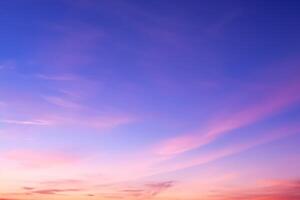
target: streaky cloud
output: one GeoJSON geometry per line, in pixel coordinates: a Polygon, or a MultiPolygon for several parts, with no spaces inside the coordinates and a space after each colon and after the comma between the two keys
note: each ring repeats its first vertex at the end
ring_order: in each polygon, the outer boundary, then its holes
{"type": "Polygon", "coordinates": [[[281,89],[267,95],[262,102],[257,103],[240,110],[240,111],[230,114],[226,117],[211,123],[210,125],[202,130],[196,131],[192,133],[187,133],[183,135],[162,141],[160,145],[158,145],[156,152],[160,155],[170,156],[186,152],[199,147],[210,143],[217,139],[221,136],[229,133],[234,130],[251,124],[256,123],[263,119],[268,117],[275,113],[282,111],[289,106],[293,105],[295,102],[299,102],[300,96],[298,92],[299,88],[299,82],[295,82],[297,83],[287,84],[281,89]]]}
{"type": "Polygon", "coordinates": [[[298,180],[284,180],[286,181],[282,181],[282,183],[270,186],[262,187],[258,187],[254,189],[245,190],[239,191],[234,191],[236,190],[226,192],[216,191],[215,194],[214,194],[207,198],[210,200],[265,200],[296,200],[300,199],[300,181],[298,180]]]}
{"type": "Polygon", "coordinates": [[[6,162],[12,162],[16,163],[22,167],[28,169],[46,168],[63,165],[68,165],[76,163],[80,160],[80,157],[66,153],[60,152],[47,152],[19,149],[21,150],[14,150],[5,152],[1,152],[2,158],[6,160],[6,162]]]}
{"type": "Polygon", "coordinates": [[[2,119],[1,121],[0,119],[0,123],[12,124],[19,125],[29,125],[44,126],[48,126],[53,124],[53,122],[49,120],[37,119],[39,120],[18,120],[6,119],[2,119]]]}

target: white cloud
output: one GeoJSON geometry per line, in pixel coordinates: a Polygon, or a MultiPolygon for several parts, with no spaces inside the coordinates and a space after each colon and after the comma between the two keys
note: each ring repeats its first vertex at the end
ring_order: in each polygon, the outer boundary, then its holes
{"type": "Polygon", "coordinates": [[[2,119],[4,120],[0,120],[1,123],[13,124],[22,125],[31,125],[44,126],[51,125],[52,123],[51,121],[47,120],[16,120],[6,119],[2,119]]]}

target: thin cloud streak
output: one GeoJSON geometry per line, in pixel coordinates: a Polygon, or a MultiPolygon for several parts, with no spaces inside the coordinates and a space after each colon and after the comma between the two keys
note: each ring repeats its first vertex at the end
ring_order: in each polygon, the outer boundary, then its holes
{"type": "Polygon", "coordinates": [[[170,156],[182,153],[199,147],[207,144],[215,140],[222,135],[229,134],[229,132],[242,127],[252,124],[272,115],[273,114],[279,112],[288,107],[292,105],[300,100],[300,96],[298,92],[299,84],[295,84],[291,85],[287,85],[283,90],[268,95],[263,102],[246,108],[238,112],[231,114],[226,118],[213,123],[208,127],[206,132],[202,131],[190,134],[185,134],[181,136],[172,138],[162,142],[157,148],[157,155],[170,156]]]}
{"type": "Polygon", "coordinates": [[[77,192],[82,191],[81,189],[73,188],[69,189],[49,189],[35,190],[31,191],[28,193],[26,193],[30,195],[34,194],[49,195],[54,195],[66,193],[71,192],[77,192]]]}
{"type": "Polygon", "coordinates": [[[29,125],[44,126],[48,126],[53,124],[53,122],[48,120],[27,120],[29,121],[25,120],[17,120],[3,119],[5,120],[0,120],[0,123],[12,124],[19,125],[29,125]]]}
{"type": "Polygon", "coordinates": [[[80,79],[76,76],[72,75],[51,75],[40,74],[36,75],[36,77],[44,80],[59,81],[74,81],[80,79]]]}
{"type": "Polygon", "coordinates": [[[60,107],[72,109],[79,109],[83,108],[83,106],[79,104],[74,102],[61,97],[53,96],[48,96],[44,97],[45,100],[52,104],[56,105],[60,107]]]}
{"type": "Polygon", "coordinates": [[[223,191],[217,191],[212,195],[207,198],[209,200],[250,200],[248,199],[255,200],[296,200],[300,198],[300,181],[298,180],[286,180],[279,184],[262,187],[258,187],[254,189],[239,191],[234,191],[236,190],[225,192],[227,191],[221,192],[223,191]]]}
{"type": "Polygon", "coordinates": [[[77,163],[80,161],[80,157],[61,152],[44,152],[25,150],[14,150],[12,151],[2,152],[1,155],[5,162],[10,162],[15,163],[21,167],[25,167],[27,169],[32,169],[45,168],[54,167],[62,165],[69,165],[77,163]]]}
{"type": "MultiPolygon", "coordinates": [[[[202,165],[224,158],[228,156],[235,155],[243,152],[249,149],[262,145],[296,134],[300,133],[300,128],[298,124],[284,124],[282,126],[267,130],[262,131],[261,136],[257,138],[247,142],[235,144],[232,145],[219,150],[215,150],[211,152],[201,156],[196,156],[186,159],[179,161],[173,161],[174,157],[170,157],[166,156],[159,157],[155,154],[151,154],[150,152],[155,152],[155,150],[141,154],[141,158],[137,159],[136,166],[140,166],[134,170],[139,174],[136,178],[156,176],[163,174],[174,172],[181,170],[187,169],[193,167],[202,165]],[[169,163],[165,163],[165,161],[172,161],[169,163]],[[145,157],[148,159],[141,159],[145,157]]],[[[130,171],[130,169],[127,170],[130,171]]]]}

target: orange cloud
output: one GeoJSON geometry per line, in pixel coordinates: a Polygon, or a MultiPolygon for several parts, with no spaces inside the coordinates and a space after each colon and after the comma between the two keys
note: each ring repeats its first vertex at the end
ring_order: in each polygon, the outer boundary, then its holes
{"type": "Polygon", "coordinates": [[[21,199],[9,198],[0,198],[0,200],[19,200],[21,199]]]}
{"type": "Polygon", "coordinates": [[[162,182],[157,182],[147,183],[140,186],[130,187],[120,190],[120,194],[125,198],[123,199],[150,199],[154,198],[160,194],[161,193],[170,188],[174,185],[175,182],[173,181],[160,181],[162,182]]]}
{"type": "Polygon", "coordinates": [[[45,189],[41,190],[34,190],[29,193],[32,194],[36,194],[49,195],[53,195],[61,193],[70,192],[74,192],[83,191],[80,189],[45,189]]]}

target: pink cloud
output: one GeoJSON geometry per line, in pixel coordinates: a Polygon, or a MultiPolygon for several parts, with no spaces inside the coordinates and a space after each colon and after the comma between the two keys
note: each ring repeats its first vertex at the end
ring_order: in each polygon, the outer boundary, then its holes
{"type": "Polygon", "coordinates": [[[79,157],[72,155],[64,153],[58,152],[44,152],[25,150],[16,150],[12,151],[6,152],[2,154],[2,157],[6,159],[7,161],[14,162],[24,167],[29,168],[46,168],[56,166],[71,164],[77,163],[80,159],[79,157]]]}
{"type": "Polygon", "coordinates": [[[53,195],[62,193],[71,192],[77,192],[82,191],[81,189],[73,188],[71,189],[47,189],[37,190],[31,191],[31,194],[36,194],[49,195],[53,195]]]}
{"type": "Polygon", "coordinates": [[[53,123],[53,121],[40,119],[34,120],[16,120],[6,119],[2,119],[4,120],[0,120],[1,123],[11,124],[20,125],[28,125],[45,126],[52,125],[53,123]]]}
{"type": "Polygon", "coordinates": [[[72,115],[72,116],[67,115],[63,116],[49,116],[48,119],[53,123],[51,124],[60,125],[74,126],[81,127],[85,127],[100,130],[112,129],[117,127],[120,126],[132,123],[136,121],[136,118],[133,117],[129,115],[108,115],[110,114],[103,116],[95,116],[91,117],[79,116],[72,115]]]}
{"type": "Polygon", "coordinates": [[[188,133],[181,136],[175,137],[162,142],[156,147],[156,153],[160,155],[169,156],[174,155],[197,148],[201,146],[209,143],[215,140],[220,136],[226,134],[234,130],[257,122],[272,115],[277,113],[299,101],[300,100],[299,87],[300,84],[296,83],[294,84],[288,84],[278,90],[268,94],[261,102],[253,104],[252,106],[247,106],[246,108],[236,112],[226,117],[213,122],[207,127],[202,130],[193,132],[194,133],[188,133]]]}
{"type": "Polygon", "coordinates": [[[36,188],[32,187],[23,187],[24,190],[34,190],[36,188]]]}
{"type": "Polygon", "coordinates": [[[135,186],[126,188],[121,190],[120,192],[125,199],[129,198],[130,199],[152,199],[159,195],[159,194],[172,187],[173,187],[175,182],[173,181],[157,181],[159,182],[155,182],[139,185],[141,186],[135,186]]]}
{"type": "Polygon", "coordinates": [[[280,127],[276,127],[270,130],[264,130],[265,133],[261,133],[259,138],[254,139],[256,140],[249,141],[242,143],[229,146],[219,150],[213,151],[204,155],[198,156],[193,157],[185,160],[181,160],[180,162],[172,162],[168,164],[161,163],[161,161],[168,160],[171,158],[169,157],[165,157],[152,163],[151,171],[150,175],[172,172],[204,164],[223,158],[229,156],[242,152],[248,149],[250,149],[259,145],[265,144],[294,134],[299,133],[300,127],[298,124],[286,124],[280,127]]]}
{"type": "Polygon", "coordinates": [[[9,198],[0,198],[0,200],[19,200],[21,199],[9,198]]]}
{"type": "Polygon", "coordinates": [[[70,186],[74,187],[81,186],[85,184],[85,181],[77,179],[61,179],[59,180],[53,180],[40,182],[41,185],[44,185],[50,187],[48,186],[53,187],[53,186],[60,187],[68,187],[66,186],[70,187],[70,186]]]}
{"type": "Polygon", "coordinates": [[[246,190],[240,191],[236,190],[228,191],[215,191],[214,194],[213,194],[206,198],[209,200],[264,200],[296,200],[300,199],[300,181],[298,180],[284,180],[286,181],[281,181],[282,183],[278,185],[273,185],[265,187],[258,187],[251,190],[246,190]]]}

